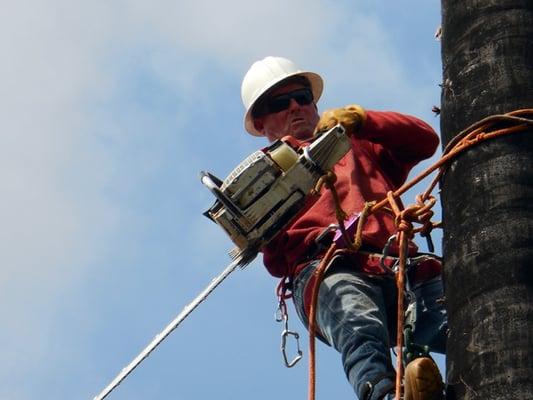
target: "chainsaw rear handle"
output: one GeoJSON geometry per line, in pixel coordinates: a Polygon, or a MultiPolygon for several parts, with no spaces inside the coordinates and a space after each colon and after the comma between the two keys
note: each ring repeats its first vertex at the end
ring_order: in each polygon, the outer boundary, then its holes
{"type": "Polygon", "coordinates": [[[213,194],[227,209],[235,218],[243,218],[244,216],[240,210],[233,202],[220,188],[214,181],[211,176],[208,172],[202,171],[200,174],[201,181],[213,194]]]}

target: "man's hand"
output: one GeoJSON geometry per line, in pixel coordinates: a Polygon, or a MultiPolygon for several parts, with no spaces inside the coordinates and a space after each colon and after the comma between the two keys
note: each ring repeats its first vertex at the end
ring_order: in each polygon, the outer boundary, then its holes
{"type": "Polygon", "coordinates": [[[357,132],[362,126],[366,118],[366,112],[360,105],[349,105],[344,107],[325,111],[322,115],[315,130],[315,134],[328,130],[334,127],[335,125],[340,124],[346,129],[346,135],[351,136],[357,132]]]}

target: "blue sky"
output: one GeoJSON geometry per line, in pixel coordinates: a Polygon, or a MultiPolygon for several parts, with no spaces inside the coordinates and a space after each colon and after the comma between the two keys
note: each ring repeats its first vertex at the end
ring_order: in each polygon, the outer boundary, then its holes
{"type": "MultiPolygon", "coordinates": [[[[306,0],[257,2],[240,0],[116,1],[75,2],[63,0],[13,2],[3,6],[0,40],[3,56],[0,65],[0,163],[2,239],[0,243],[0,315],[4,323],[0,333],[0,399],[91,399],[230,262],[227,251],[233,246],[220,229],[201,214],[214,200],[198,179],[202,169],[224,178],[240,160],[266,143],[244,133],[240,81],[252,62],[267,55],[285,56],[323,76],[326,84],[321,110],[356,102],[367,108],[402,111],[424,118],[438,131],[439,122],[430,109],[439,104],[441,71],[440,44],[432,37],[440,23],[439,1],[344,1],[306,0]]],[[[290,323],[303,335],[304,361],[289,371],[283,366],[279,348],[281,326],[274,321],[276,283],[257,260],[244,271],[237,271],[108,398],[113,399],[240,399],[305,398],[307,391],[307,341],[304,329],[292,311],[290,323]]],[[[318,348],[317,398],[353,399],[336,352],[320,344],[318,348]]],[[[412,202],[414,192],[403,199],[412,202]]]]}

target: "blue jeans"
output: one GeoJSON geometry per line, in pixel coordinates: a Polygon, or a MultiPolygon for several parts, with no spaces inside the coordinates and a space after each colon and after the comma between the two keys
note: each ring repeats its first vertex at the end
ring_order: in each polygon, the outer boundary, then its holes
{"type": "MultiPolygon", "coordinates": [[[[394,369],[391,361],[390,348],[396,344],[396,289],[393,277],[387,276],[373,276],[356,271],[357,267],[338,257],[333,260],[319,289],[317,312],[317,326],[321,333],[317,337],[341,353],[343,365],[348,379],[358,397],[362,398],[366,390],[366,382],[372,382],[373,387],[369,400],[380,399],[394,387],[394,369]]],[[[442,280],[438,277],[411,288],[417,297],[417,319],[413,337],[415,343],[428,345],[432,351],[445,353],[447,323],[445,310],[442,301],[437,301],[443,297],[442,280]]],[[[308,322],[304,307],[303,296],[306,283],[320,261],[314,260],[294,280],[293,292],[295,308],[302,322],[308,328],[308,322]]]]}

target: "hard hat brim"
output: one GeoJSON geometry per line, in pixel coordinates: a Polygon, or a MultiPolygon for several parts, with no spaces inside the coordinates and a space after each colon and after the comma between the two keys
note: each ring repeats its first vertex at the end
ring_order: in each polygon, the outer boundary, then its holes
{"type": "Polygon", "coordinates": [[[252,111],[257,102],[266,92],[283,81],[296,76],[304,76],[310,83],[313,96],[313,101],[317,103],[323,91],[323,80],[319,74],[307,71],[299,71],[291,74],[282,76],[277,80],[271,81],[257,93],[256,97],[252,100],[251,104],[246,113],[244,119],[244,126],[247,132],[254,136],[263,136],[260,132],[256,130],[253,122],[252,111]]]}

